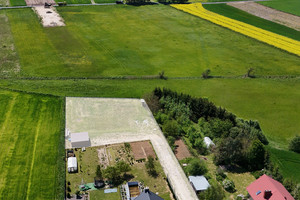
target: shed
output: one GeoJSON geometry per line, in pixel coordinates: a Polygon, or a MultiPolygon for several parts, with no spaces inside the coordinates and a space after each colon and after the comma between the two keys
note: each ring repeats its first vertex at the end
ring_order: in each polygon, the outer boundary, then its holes
{"type": "Polygon", "coordinates": [[[215,146],[215,145],[212,140],[208,137],[204,137],[204,142],[207,148],[209,148],[211,146],[215,146]]]}
{"type": "Polygon", "coordinates": [[[78,133],[71,133],[71,142],[72,148],[80,148],[87,147],[91,146],[90,138],[89,137],[88,132],[82,132],[78,133]]]}
{"type": "Polygon", "coordinates": [[[208,189],[209,186],[210,188],[210,185],[206,178],[203,176],[189,176],[189,180],[191,184],[196,192],[200,192],[208,189]]]}
{"type": "Polygon", "coordinates": [[[77,165],[77,161],[76,157],[69,157],[68,160],[68,171],[69,173],[76,172],[77,172],[78,168],[77,165]]]}

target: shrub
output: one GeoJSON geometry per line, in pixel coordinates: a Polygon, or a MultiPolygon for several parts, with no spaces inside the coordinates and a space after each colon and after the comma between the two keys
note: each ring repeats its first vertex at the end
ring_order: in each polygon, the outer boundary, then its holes
{"type": "Polygon", "coordinates": [[[197,158],[193,159],[192,159],[187,167],[187,171],[189,174],[190,175],[196,176],[198,175],[202,175],[206,173],[207,173],[208,170],[207,169],[206,165],[203,160],[201,160],[197,158]]]}
{"type": "Polygon", "coordinates": [[[234,182],[228,179],[224,179],[226,180],[223,180],[222,184],[225,190],[232,193],[235,192],[235,186],[234,182]]]}
{"type": "Polygon", "coordinates": [[[216,171],[216,177],[217,181],[221,182],[222,181],[227,177],[226,174],[225,174],[223,169],[219,167],[218,167],[216,171]]]}
{"type": "Polygon", "coordinates": [[[293,138],[289,145],[289,149],[292,151],[297,152],[295,153],[300,153],[300,136],[297,135],[295,138],[293,138]]]}
{"type": "Polygon", "coordinates": [[[70,193],[67,193],[67,198],[69,198],[70,200],[71,196],[70,193]]]}

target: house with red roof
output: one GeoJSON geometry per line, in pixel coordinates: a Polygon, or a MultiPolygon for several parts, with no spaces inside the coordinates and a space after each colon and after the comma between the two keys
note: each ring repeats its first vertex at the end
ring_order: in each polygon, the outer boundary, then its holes
{"type": "Polygon", "coordinates": [[[249,193],[253,200],[294,200],[294,199],[281,183],[264,174],[259,178],[250,184],[247,188],[248,193],[249,193]]]}

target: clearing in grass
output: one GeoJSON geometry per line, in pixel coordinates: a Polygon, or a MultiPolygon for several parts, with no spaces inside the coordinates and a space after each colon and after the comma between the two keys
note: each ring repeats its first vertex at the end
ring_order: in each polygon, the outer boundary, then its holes
{"type": "Polygon", "coordinates": [[[63,102],[61,98],[47,96],[31,95],[21,93],[9,92],[0,90],[1,97],[0,121],[0,141],[1,145],[0,164],[0,199],[60,199],[64,197],[64,172],[63,174],[64,163],[62,159],[63,155],[63,140],[61,131],[63,124],[63,117],[62,113],[63,107],[63,102]]]}
{"type": "Polygon", "coordinates": [[[202,19],[163,5],[143,6],[113,5],[115,6],[92,6],[56,8],[66,22],[66,27],[59,27],[48,29],[41,27],[38,18],[30,9],[14,10],[5,11],[9,18],[17,50],[20,57],[21,69],[21,76],[74,77],[104,77],[134,75],[140,76],[145,75],[158,75],[163,70],[168,77],[177,77],[200,76],[204,70],[209,69],[216,75],[244,75],[249,68],[254,67],[259,75],[281,75],[295,75],[300,74],[299,57],[284,52],[280,50],[213,24],[202,19]],[[184,50],[179,49],[184,46],[184,50]]]}

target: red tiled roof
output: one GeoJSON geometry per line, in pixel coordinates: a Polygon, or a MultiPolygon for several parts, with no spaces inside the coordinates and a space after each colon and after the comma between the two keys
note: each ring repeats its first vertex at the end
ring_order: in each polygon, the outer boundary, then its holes
{"type": "Polygon", "coordinates": [[[272,196],[268,199],[271,200],[294,200],[294,199],[281,183],[277,181],[266,175],[263,175],[255,181],[250,184],[247,188],[247,190],[250,195],[253,199],[254,200],[265,200],[264,196],[264,192],[267,190],[270,190],[272,194],[272,196]]]}

